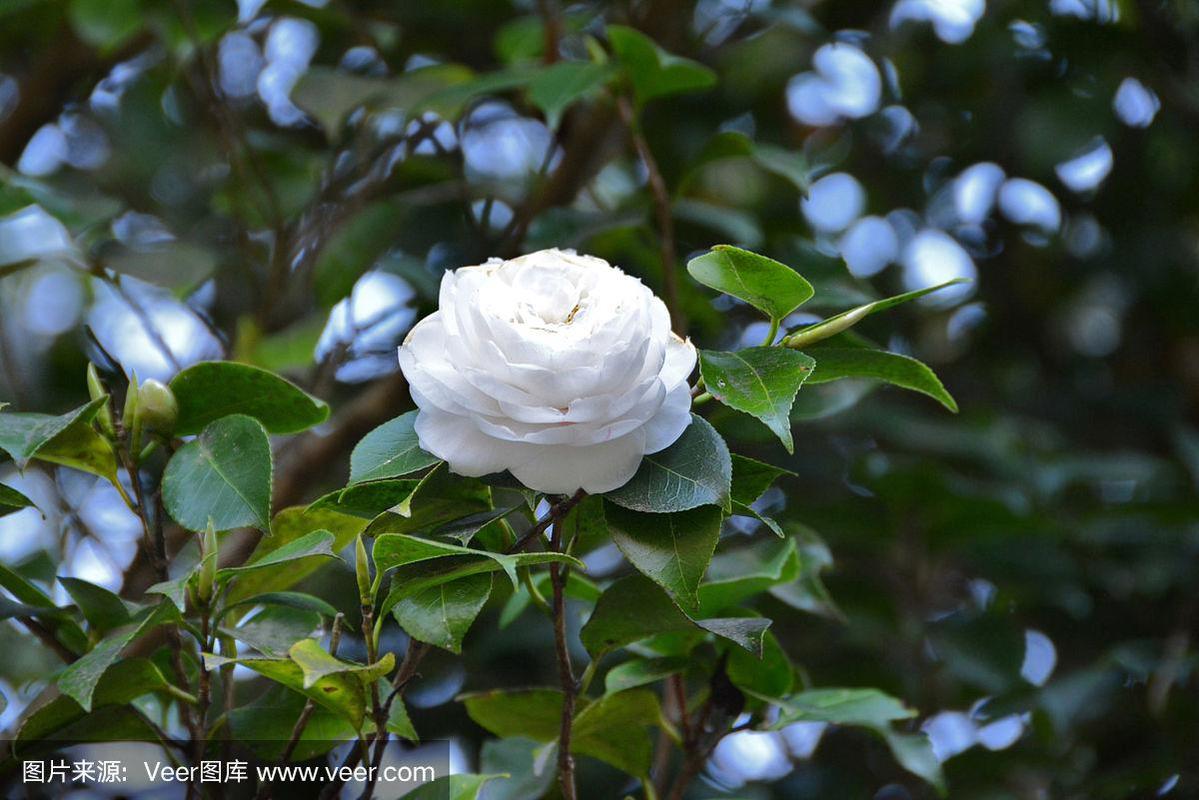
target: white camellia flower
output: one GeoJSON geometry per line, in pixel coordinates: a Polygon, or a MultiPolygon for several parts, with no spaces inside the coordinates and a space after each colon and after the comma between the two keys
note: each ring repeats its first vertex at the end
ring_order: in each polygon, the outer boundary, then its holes
{"type": "Polygon", "coordinates": [[[690,389],[686,380],[697,362],[695,347],[671,332],[667,307],[644,284],[599,258],[553,249],[447,272],[440,286],[439,309],[414,327],[399,350],[400,365],[419,410],[415,427],[422,448],[445,461],[454,472],[471,477],[508,470],[527,487],[547,493],[604,492],[620,487],[634,475],[644,454],[660,451],[676,441],[690,422],[690,389]]]}

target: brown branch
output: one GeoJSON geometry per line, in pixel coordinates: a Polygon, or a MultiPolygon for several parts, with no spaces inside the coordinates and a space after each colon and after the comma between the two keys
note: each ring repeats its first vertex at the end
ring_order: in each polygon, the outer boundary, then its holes
{"type": "Polygon", "coordinates": [[[579,503],[588,496],[584,490],[579,489],[575,494],[555,505],[513,544],[504,553],[509,554],[520,552],[524,550],[543,534],[548,527],[554,523],[557,518],[563,518],[579,503]]]}
{"type": "Polygon", "coordinates": [[[563,30],[563,23],[560,9],[557,0],[538,0],[537,4],[539,13],[543,20],[544,36],[544,48],[543,61],[547,64],[553,64],[559,60],[559,51],[563,30]]]}
{"type": "Polygon", "coordinates": [[[686,689],[681,675],[675,674],[667,678],[668,687],[673,694],[675,704],[677,708],[684,743],[690,743],[694,740],[690,717],[687,707],[686,689]]]}
{"type": "MultiPolygon", "coordinates": [[[[370,691],[371,706],[375,723],[374,742],[374,753],[366,787],[361,800],[370,800],[376,788],[376,775],[391,734],[386,727],[387,718],[381,698],[377,680],[371,682],[370,691]]],[[[375,664],[378,658],[378,650],[374,627],[374,602],[373,598],[361,606],[362,630],[367,650],[367,665],[375,664]]]]}
{"type": "MultiPolygon", "coordinates": [[[[555,562],[550,565],[550,574],[553,593],[553,613],[556,655],[558,664],[559,680],[563,696],[558,747],[559,784],[564,800],[576,800],[577,796],[571,741],[574,711],[578,685],[575,677],[567,640],[566,620],[565,583],[568,570],[562,565],[555,562]]],[[[562,521],[566,516],[561,510],[563,503],[550,510],[554,523],[550,549],[555,552],[563,552],[562,521]]],[[[579,497],[582,490],[574,496],[579,497]]]]}
{"type": "MultiPolygon", "coordinates": [[[[429,645],[411,638],[404,657],[392,681],[393,690],[384,707],[385,711],[389,710],[391,703],[402,696],[405,689],[415,675],[417,667],[429,650],[429,645]]],[[[319,800],[330,800],[337,795],[344,783],[341,778],[336,778],[324,786],[319,795],[319,800]]],[[[355,747],[348,752],[336,774],[342,774],[346,767],[353,769],[361,760],[362,756],[361,748],[355,747]]]]}
{"type": "MultiPolygon", "coordinates": [[[[207,714],[210,703],[211,685],[210,673],[202,658],[199,668],[197,699],[195,714],[193,750],[193,764],[199,764],[204,758],[207,741],[207,714]]],[[[214,649],[211,634],[211,607],[208,599],[203,599],[199,606],[201,622],[201,646],[206,652],[214,649]]],[[[188,785],[188,797],[201,797],[198,777],[188,785]]]]}
{"type": "Polygon", "coordinates": [[[670,313],[673,329],[680,334],[686,334],[686,320],[679,308],[677,262],[674,227],[670,195],[658,164],[641,129],[640,123],[629,99],[621,95],[617,100],[617,106],[621,117],[630,134],[635,150],[646,168],[651,194],[653,198],[658,229],[663,282],[663,299],[670,313]]]}
{"type": "MultiPolygon", "coordinates": [[[[290,761],[301,740],[303,732],[315,710],[315,702],[309,698],[305,704],[293,728],[288,741],[280,758],[280,762],[285,764],[290,761]]],[[[333,620],[330,638],[329,651],[330,655],[336,657],[339,648],[345,616],[339,612],[333,620]]],[[[264,800],[272,795],[273,784],[264,781],[255,796],[255,800],[264,800]]]]}
{"type": "MultiPolygon", "coordinates": [[[[131,452],[126,419],[117,419],[117,442],[115,450],[130,479],[134,491],[135,513],[142,525],[144,549],[147,553],[156,580],[162,582],[169,579],[169,570],[162,522],[164,515],[160,491],[154,494],[154,512],[149,508],[145,490],[142,484],[139,467],[135,457],[131,452]]],[[[183,659],[183,640],[177,625],[170,625],[165,630],[172,657],[172,668],[181,687],[189,687],[190,683],[183,659]]],[[[180,714],[194,741],[203,741],[206,733],[188,706],[180,704],[180,714]]],[[[201,666],[202,683],[205,672],[201,666]]]]}

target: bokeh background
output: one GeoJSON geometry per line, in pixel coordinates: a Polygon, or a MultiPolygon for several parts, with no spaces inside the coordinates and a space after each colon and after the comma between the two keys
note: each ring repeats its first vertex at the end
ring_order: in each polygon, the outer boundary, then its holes
{"type": "MultiPolygon", "coordinates": [[[[811,529],[808,580],[821,574],[831,597],[800,614],[782,602],[767,609],[785,651],[812,685],[879,686],[917,707],[955,798],[1199,797],[1199,685],[1195,679],[1199,559],[1199,7],[1189,0],[899,0],[889,2],[446,0],[427,3],[363,0],[5,0],[0,3],[0,398],[21,410],[64,411],[84,400],[84,366],[164,380],[196,361],[230,357],[282,371],[335,407],[329,426],[279,446],[277,504],[300,503],[344,482],[349,448],[371,427],[410,407],[393,352],[412,322],[432,308],[443,270],[553,245],[597,253],[662,289],[662,250],[649,174],[609,96],[594,92],[549,121],[518,91],[477,96],[459,117],[408,119],[401,108],[351,109],[356,86],[434,63],[461,63],[479,72],[603,50],[606,23],[632,24],[666,49],[715,69],[715,87],[647,105],[643,129],[668,193],[678,262],[717,243],[734,243],[792,264],[818,287],[794,325],[872,297],[963,276],[973,281],[865,324],[866,332],[933,365],[963,409],[954,417],[926,398],[846,381],[800,391],[794,458],[751,421],[713,409],[712,420],[745,450],[799,473],[763,500],[780,521],[811,529]]],[[[137,553],[139,526],[107,484],[76,472],[0,465],[0,477],[40,505],[0,520],[0,560],[32,576],[75,575],[136,596],[148,580],[137,553]]],[[[907,799],[932,793],[867,735],[806,723],[779,733],[740,732],[723,741],[690,797],[907,799]]],[[[463,689],[553,682],[549,625],[496,626],[502,597],[456,657],[439,653],[407,696],[421,732],[451,738],[457,765],[484,771],[495,754],[452,698],[463,689]]],[[[7,622],[0,630],[1,727],[8,732],[55,662],[33,639],[7,622]]],[[[679,292],[690,335],[706,347],[759,343],[766,329],[745,309],[685,281],[679,292]]],[[[326,569],[316,591],[351,593],[352,576],[326,569]]],[[[617,797],[622,785],[600,769],[588,784],[617,797]]],[[[618,566],[604,550],[588,557],[597,575],[618,566]]],[[[755,522],[735,518],[728,535],[753,535],[755,522]]]]}

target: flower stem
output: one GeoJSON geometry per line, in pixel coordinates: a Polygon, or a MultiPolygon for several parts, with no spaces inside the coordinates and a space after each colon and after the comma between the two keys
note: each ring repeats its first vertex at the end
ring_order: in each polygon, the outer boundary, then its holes
{"type": "MultiPolygon", "coordinates": [[[[577,796],[571,740],[575,702],[578,686],[574,674],[567,640],[566,619],[565,588],[567,568],[557,563],[551,563],[550,570],[553,598],[555,645],[559,671],[559,678],[563,696],[559,738],[558,762],[560,787],[564,800],[576,800],[577,796]]],[[[562,545],[562,520],[565,516],[556,505],[551,511],[554,521],[551,543],[551,551],[564,552],[562,545]]]]}

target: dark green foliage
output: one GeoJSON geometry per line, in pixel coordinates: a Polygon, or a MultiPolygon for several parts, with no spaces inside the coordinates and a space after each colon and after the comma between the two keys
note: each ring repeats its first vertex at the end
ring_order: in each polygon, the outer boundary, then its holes
{"type": "MultiPolygon", "coordinates": [[[[268,760],[327,758],[335,741],[359,741],[345,758],[379,758],[385,739],[462,741],[466,771],[415,791],[413,800],[527,800],[571,794],[558,780],[574,758],[577,798],[868,798],[1191,797],[1198,787],[1194,578],[1199,564],[1199,384],[1195,274],[1199,19],[1187,3],[988,3],[962,42],[910,14],[969,13],[970,3],[604,2],[272,3],[27,0],[0,4],[0,519],[7,559],[0,566],[0,643],[14,757],[52,752],[57,741],[152,741],[182,763],[245,743],[268,760]],[[552,246],[601,256],[651,288],[698,351],[689,428],[672,445],[643,457],[632,481],[602,496],[545,495],[504,473],[466,478],[421,447],[414,391],[397,371],[395,350],[416,320],[436,310],[444,271],[552,246]],[[853,229],[815,225],[821,178],[847,173],[863,184],[862,210],[897,236],[877,274],[850,258],[853,229]],[[814,54],[858,48],[879,74],[877,111],[801,119],[803,80],[826,80],[826,102],[862,99],[814,54]],[[944,259],[918,264],[910,244],[928,231],[959,244],[977,277],[964,282],[944,259]],[[1073,192],[1064,165],[1100,143],[1115,155],[1101,186],[1073,192]],[[1010,178],[1041,183],[1057,226],[1021,222],[1010,178]],[[1131,78],[1156,92],[1153,123],[1134,127],[1112,109],[1131,78]],[[769,780],[758,780],[728,735],[778,755],[769,780]],[[962,171],[986,161],[1003,170],[996,186],[963,193],[962,171]],[[310,33],[312,56],[257,70],[310,33]],[[39,169],[33,136],[63,143],[39,169]],[[946,754],[945,724],[966,750],[946,754]]],[[[492,417],[521,402],[515,386],[467,372],[460,401],[506,437],[492,417]]],[[[490,348],[498,332],[461,329],[444,346],[490,348]]]]}

